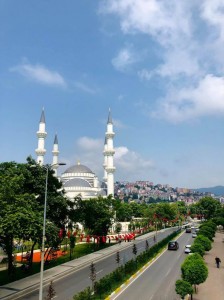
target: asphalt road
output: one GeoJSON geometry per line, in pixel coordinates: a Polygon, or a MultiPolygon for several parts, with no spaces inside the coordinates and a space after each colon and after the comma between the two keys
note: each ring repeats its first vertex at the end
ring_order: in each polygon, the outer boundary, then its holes
{"type": "Polygon", "coordinates": [[[192,244],[192,234],[183,233],[178,240],[180,246],[178,250],[168,250],[163,253],[157,260],[135,279],[134,279],[130,285],[121,290],[121,293],[116,295],[113,299],[120,300],[134,300],[138,299],[145,300],[179,300],[180,296],[177,295],[175,291],[175,284],[176,280],[181,278],[181,274],[180,267],[187,254],[184,253],[184,249],[186,244],[192,244]]]}
{"type": "MultiPolygon", "coordinates": [[[[91,282],[89,278],[90,271],[89,266],[87,266],[57,280],[53,281],[54,288],[56,292],[56,299],[71,300],[73,296],[87,287],[91,286],[91,282]]],[[[117,268],[116,257],[116,253],[119,249],[120,254],[121,264],[123,264],[129,260],[133,258],[132,248],[134,242],[136,245],[138,250],[138,254],[145,250],[146,243],[146,239],[143,235],[132,242],[126,242],[127,248],[120,250],[118,244],[113,254],[95,263],[96,271],[98,280],[111,272],[117,268]]],[[[18,299],[29,300],[38,300],[39,291],[37,290],[18,299]]],[[[166,237],[168,235],[175,230],[173,227],[172,229],[168,229],[158,232],[157,239],[159,241],[166,237]]],[[[154,245],[153,237],[147,239],[150,246],[154,245]]],[[[46,286],[44,289],[44,295],[48,294],[46,286]]],[[[129,299],[128,297],[124,299],[129,299]]]]}

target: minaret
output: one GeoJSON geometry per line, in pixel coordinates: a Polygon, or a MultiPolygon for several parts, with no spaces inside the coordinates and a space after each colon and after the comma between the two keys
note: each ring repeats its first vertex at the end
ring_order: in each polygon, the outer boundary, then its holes
{"type": "Polygon", "coordinates": [[[58,141],[57,134],[55,134],[54,145],[53,143],[53,148],[52,152],[53,156],[52,168],[54,169],[55,173],[54,175],[57,176],[57,169],[59,165],[58,164],[58,157],[59,153],[58,146],[58,141]]]}
{"type": "Polygon", "coordinates": [[[45,144],[45,139],[47,135],[47,132],[45,130],[45,117],[44,110],[43,108],[42,112],[39,125],[39,130],[37,131],[38,143],[38,147],[35,151],[37,155],[37,163],[40,163],[38,164],[43,165],[44,163],[44,156],[46,152],[46,149],[44,148],[45,144]]]}
{"type": "Polygon", "coordinates": [[[104,162],[103,166],[104,170],[104,174],[103,181],[106,182],[107,182],[107,173],[106,169],[107,165],[107,155],[106,151],[107,149],[107,140],[105,136],[104,147],[104,152],[103,150],[104,158],[104,162]]]}
{"type": "Polygon", "coordinates": [[[113,157],[115,153],[115,151],[113,147],[113,139],[115,134],[113,131],[113,124],[111,114],[111,112],[109,108],[109,112],[107,124],[106,138],[107,144],[105,152],[105,154],[107,158],[106,167],[105,167],[107,174],[107,196],[112,195],[113,197],[114,193],[114,173],[116,168],[114,167],[113,162],[113,157]]]}

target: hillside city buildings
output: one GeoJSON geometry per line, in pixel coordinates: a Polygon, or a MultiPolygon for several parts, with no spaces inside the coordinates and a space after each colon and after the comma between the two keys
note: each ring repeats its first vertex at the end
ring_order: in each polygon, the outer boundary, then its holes
{"type": "Polygon", "coordinates": [[[211,193],[203,193],[196,190],[189,189],[185,188],[175,188],[171,187],[167,184],[163,185],[159,184],[154,185],[153,182],[147,181],[143,181],[129,182],[124,181],[120,182],[115,182],[115,196],[124,202],[129,202],[134,201],[138,203],[153,203],[165,201],[168,202],[183,201],[189,205],[197,202],[202,198],[206,196],[210,196],[217,199],[222,203],[224,203],[224,197],[218,197],[211,193]]]}

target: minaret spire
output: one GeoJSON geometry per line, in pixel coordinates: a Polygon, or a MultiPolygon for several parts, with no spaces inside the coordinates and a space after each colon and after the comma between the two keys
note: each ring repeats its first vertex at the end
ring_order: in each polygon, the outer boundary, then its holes
{"type": "Polygon", "coordinates": [[[46,126],[45,120],[45,116],[44,109],[43,107],[39,124],[39,130],[37,131],[38,143],[38,147],[35,151],[37,155],[37,163],[40,163],[38,164],[43,165],[44,163],[44,156],[46,152],[45,145],[45,139],[47,135],[47,132],[45,130],[45,124],[46,126]]]}
{"type": "Polygon", "coordinates": [[[113,131],[113,125],[111,113],[111,112],[110,108],[109,111],[107,125],[107,130],[105,134],[104,154],[104,162],[106,174],[107,182],[107,196],[112,195],[113,197],[114,193],[114,174],[115,170],[113,157],[115,153],[115,151],[113,147],[113,139],[115,134],[113,131]]]}
{"type": "Polygon", "coordinates": [[[52,168],[53,168],[55,172],[55,176],[57,176],[57,169],[59,165],[58,164],[58,157],[59,153],[58,146],[58,141],[57,132],[55,135],[54,141],[53,148],[52,152],[53,156],[52,168]]]}

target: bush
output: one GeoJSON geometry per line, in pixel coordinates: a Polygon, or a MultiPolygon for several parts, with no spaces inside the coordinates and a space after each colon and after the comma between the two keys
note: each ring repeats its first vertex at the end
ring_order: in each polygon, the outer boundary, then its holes
{"type": "Polygon", "coordinates": [[[194,242],[194,243],[198,243],[202,245],[204,247],[205,251],[210,251],[212,247],[211,245],[211,241],[209,240],[210,239],[204,236],[199,234],[196,238],[194,242]]]}
{"type": "Polygon", "coordinates": [[[91,290],[89,286],[88,288],[87,288],[78,294],[73,297],[74,300],[89,300],[94,299],[91,294],[91,290]]]}
{"type": "Polygon", "coordinates": [[[202,244],[194,242],[194,243],[191,247],[191,252],[200,254],[202,257],[204,256],[205,252],[205,250],[202,244]]]}
{"type": "Polygon", "coordinates": [[[175,285],[176,287],[175,289],[176,293],[180,295],[183,300],[184,298],[187,294],[193,294],[193,289],[190,283],[184,280],[177,280],[175,285]]]}

